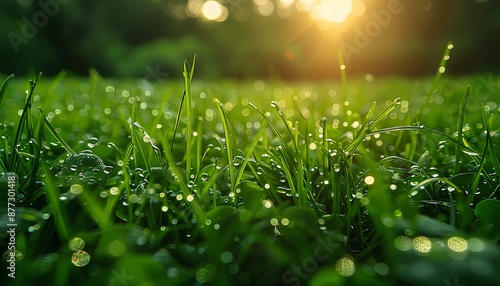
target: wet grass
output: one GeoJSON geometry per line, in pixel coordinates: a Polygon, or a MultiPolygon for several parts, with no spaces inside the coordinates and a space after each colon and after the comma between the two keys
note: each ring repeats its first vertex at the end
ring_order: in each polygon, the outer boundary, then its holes
{"type": "MultiPolygon", "coordinates": [[[[184,81],[149,82],[141,80],[103,79],[93,70],[89,78],[76,78],[64,72],[54,78],[34,77],[34,81],[8,78],[0,90],[2,134],[0,172],[18,175],[16,206],[16,251],[24,257],[16,262],[16,280],[6,280],[13,285],[30,285],[42,279],[53,285],[77,284],[172,285],[329,285],[346,284],[379,285],[394,284],[463,285],[498,282],[500,228],[496,220],[500,211],[498,196],[500,105],[497,79],[488,74],[451,79],[438,72],[434,78],[412,79],[391,78],[375,79],[371,76],[349,80],[343,72],[343,82],[294,83],[254,81],[209,83],[195,80],[194,62],[184,64],[184,81]]],[[[7,250],[6,223],[1,222],[2,249],[7,250]]],[[[0,196],[4,203],[8,199],[5,191],[0,196]]]]}

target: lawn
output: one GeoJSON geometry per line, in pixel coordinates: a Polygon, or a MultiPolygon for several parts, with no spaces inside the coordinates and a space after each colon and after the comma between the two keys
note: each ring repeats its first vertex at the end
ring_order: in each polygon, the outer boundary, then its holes
{"type": "Polygon", "coordinates": [[[178,65],[184,80],[152,80],[104,78],[92,70],[88,78],[76,77],[65,71],[54,77],[8,78],[0,92],[1,141],[0,145],[1,201],[1,247],[4,258],[1,285],[31,285],[43,282],[47,285],[455,285],[493,285],[500,280],[500,236],[498,191],[500,162],[500,106],[497,76],[479,73],[456,79],[440,72],[425,78],[376,78],[372,75],[335,82],[235,81],[206,82],[196,79],[195,64],[191,61],[178,65]]]}

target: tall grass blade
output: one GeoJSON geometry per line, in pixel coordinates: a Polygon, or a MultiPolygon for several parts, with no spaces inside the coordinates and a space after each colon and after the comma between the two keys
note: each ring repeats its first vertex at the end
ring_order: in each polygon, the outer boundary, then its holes
{"type": "Polygon", "coordinates": [[[185,100],[186,100],[187,133],[186,135],[187,139],[186,148],[186,176],[187,180],[191,180],[191,165],[192,163],[191,152],[193,137],[193,128],[194,118],[192,112],[192,104],[191,83],[193,76],[196,59],[196,55],[194,55],[192,64],[190,69],[188,68],[187,61],[184,61],[184,71],[183,69],[184,84],[186,96],[185,100]]]}
{"type": "Polygon", "coordinates": [[[38,126],[35,132],[35,140],[29,145],[35,145],[32,149],[32,153],[34,157],[33,162],[30,169],[26,179],[23,184],[22,189],[25,190],[30,190],[35,191],[35,184],[37,179],[40,162],[42,145],[42,141],[44,137],[44,132],[45,120],[40,117],[38,126]]]}
{"type": "Polygon", "coordinates": [[[490,126],[488,119],[487,121],[485,110],[483,105],[482,108],[482,115],[484,123],[486,135],[486,139],[488,143],[488,149],[489,153],[492,163],[495,175],[495,180],[493,180],[498,182],[498,180],[500,177],[500,159],[497,155],[495,151],[491,135],[490,126]]]}
{"type": "Polygon", "coordinates": [[[53,216],[56,229],[62,241],[68,241],[70,234],[70,229],[65,208],[62,205],[60,199],[60,194],[57,187],[52,175],[47,164],[43,160],[41,165],[42,169],[42,173],[44,174],[45,192],[49,207],[53,216]]]}
{"type": "Polygon", "coordinates": [[[239,184],[244,173],[245,168],[247,165],[260,139],[263,135],[265,132],[267,127],[267,123],[263,121],[260,128],[249,147],[246,151],[246,155],[236,176],[235,183],[235,187],[239,184]]]}
{"type": "MultiPolygon", "coordinates": [[[[206,218],[206,214],[205,213],[195,198],[191,200],[189,198],[193,197],[193,192],[187,185],[185,178],[180,170],[177,166],[171,154],[168,150],[164,148],[164,154],[169,167],[174,175],[178,181],[179,185],[183,195],[183,199],[187,205],[191,208],[199,221],[204,222],[206,218]]],[[[162,137],[162,142],[161,140],[163,146],[168,146],[170,145],[167,141],[166,137],[162,137]]]]}
{"type": "Polygon", "coordinates": [[[31,103],[33,95],[34,90],[39,79],[42,73],[40,73],[35,81],[30,80],[28,92],[23,110],[19,121],[14,139],[13,146],[12,154],[9,158],[11,162],[8,162],[8,169],[20,173],[18,169],[18,165],[21,160],[19,160],[19,154],[17,148],[19,146],[23,132],[26,130],[28,138],[32,138],[32,131],[33,127],[31,124],[31,103]]]}
{"type": "Polygon", "coordinates": [[[252,107],[255,110],[267,121],[268,125],[276,136],[277,136],[280,142],[282,147],[285,151],[284,155],[285,155],[286,158],[288,163],[287,165],[295,165],[296,163],[296,159],[294,154],[288,145],[288,144],[281,134],[277,127],[273,124],[267,116],[254,105],[252,103],[248,103],[248,105],[252,107]]]}
{"type": "Polygon", "coordinates": [[[224,111],[221,103],[218,99],[214,99],[214,103],[215,102],[221,116],[224,131],[225,141],[226,152],[227,156],[229,173],[230,181],[230,191],[234,194],[233,201],[237,203],[237,195],[235,191],[236,187],[235,185],[236,181],[236,169],[233,162],[233,144],[231,135],[231,131],[230,131],[227,117],[224,111]]]}
{"type": "MultiPolygon", "coordinates": [[[[459,111],[457,125],[457,141],[462,142],[463,134],[462,130],[463,130],[464,119],[465,115],[465,111],[468,99],[470,92],[470,86],[469,84],[466,88],[464,96],[463,96],[459,111]]],[[[460,145],[456,144],[455,147],[455,154],[454,173],[455,175],[459,173],[460,171],[460,166],[462,149],[460,145]]]]}
{"type": "Polygon", "coordinates": [[[0,88],[0,105],[6,92],[8,86],[10,82],[14,77],[14,74],[11,74],[5,79],[1,87],[0,88]]]}
{"type": "Polygon", "coordinates": [[[432,85],[425,99],[425,103],[428,103],[430,98],[431,94],[435,93],[437,89],[437,85],[439,82],[446,69],[446,65],[448,60],[449,60],[451,51],[453,48],[453,44],[452,40],[447,42],[446,47],[442,57],[438,68],[433,79],[432,85]]]}
{"type": "Polygon", "coordinates": [[[182,96],[181,99],[174,126],[173,133],[171,141],[170,152],[173,152],[173,150],[175,139],[182,115],[182,111],[184,100],[185,102],[186,91],[184,91],[182,96]]]}

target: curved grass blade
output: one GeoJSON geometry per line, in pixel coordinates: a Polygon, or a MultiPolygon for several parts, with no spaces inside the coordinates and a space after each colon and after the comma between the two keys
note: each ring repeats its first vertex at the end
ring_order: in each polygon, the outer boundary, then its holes
{"type": "MultiPolygon", "coordinates": [[[[346,151],[350,154],[355,151],[367,135],[393,110],[396,106],[400,104],[400,102],[399,98],[397,98],[382,112],[376,117],[373,121],[369,122],[362,127],[360,132],[359,132],[354,140],[347,146],[346,151]]],[[[381,131],[379,129],[377,133],[381,131]]]]}
{"type": "MultiPolygon", "coordinates": [[[[461,189],[455,184],[446,178],[438,177],[429,178],[424,180],[409,190],[409,194],[417,191],[421,189],[425,186],[435,182],[441,182],[449,186],[455,190],[461,195],[465,194],[462,189],[461,189]]],[[[461,201],[456,202],[458,205],[460,210],[462,211],[462,215],[464,218],[465,223],[468,223],[470,221],[469,212],[467,211],[468,207],[467,203],[466,203],[460,199],[461,196],[457,199],[461,201]]],[[[454,202],[453,203],[452,191],[449,191],[451,211],[450,218],[450,225],[454,226],[456,223],[456,208],[454,202]]]]}
{"type": "Polygon", "coordinates": [[[284,153],[287,158],[287,162],[292,162],[295,164],[286,164],[289,165],[294,165],[296,164],[296,160],[294,155],[292,151],[283,137],[277,128],[269,119],[269,118],[254,105],[252,103],[248,103],[248,105],[252,107],[255,110],[267,121],[268,125],[278,138],[281,144],[285,151],[285,153],[284,153]]]}
{"type": "Polygon", "coordinates": [[[0,105],[1,103],[3,98],[6,92],[8,86],[10,82],[14,77],[14,74],[10,74],[5,80],[0,88],[0,105]]]}
{"type": "Polygon", "coordinates": [[[464,150],[465,148],[467,152],[477,153],[472,148],[472,147],[467,144],[460,142],[456,139],[449,135],[440,131],[430,128],[422,126],[394,126],[396,127],[392,127],[382,128],[375,131],[371,131],[366,134],[367,135],[373,135],[379,133],[386,133],[400,131],[410,131],[425,132],[433,134],[447,139],[455,144],[459,144],[464,150]]]}

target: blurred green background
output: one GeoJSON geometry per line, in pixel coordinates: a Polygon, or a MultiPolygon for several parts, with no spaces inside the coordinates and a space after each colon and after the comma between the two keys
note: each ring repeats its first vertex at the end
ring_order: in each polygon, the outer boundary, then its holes
{"type": "Polygon", "coordinates": [[[455,46],[446,73],[463,74],[474,72],[497,72],[500,66],[498,51],[500,40],[500,1],[484,0],[351,0],[105,0],[11,0],[0,3],[0,73],[26,75],[31,71],[40,71],[50,75],[65,69],[84,76],[92,67],[105,76],[142,77],[154,80],[181,76],[180,69],[183,60],[192,58],[193,54],[198,54],[197,78],[208,79],[224,77],[239,78],[268,78],[273,76],[288,80],[335,79],[338,75],[338,49],[343,50],[348,72],[354,74],[419,76],[434,74],[447,41],[452,40],[455,46]],[[338,24],[319,21],[314,17],[336,13],[342,2],[348,1],[353,10],[344,22],[338,24]]]}

